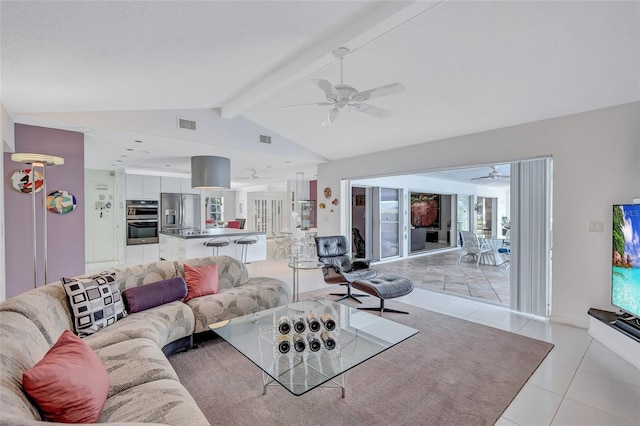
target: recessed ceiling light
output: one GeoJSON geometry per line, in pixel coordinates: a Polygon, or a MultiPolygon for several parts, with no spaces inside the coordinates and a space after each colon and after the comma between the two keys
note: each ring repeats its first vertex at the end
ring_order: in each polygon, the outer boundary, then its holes
{"type": "Polygon", "coordinates": [[[273,166],[267,165],[266,168],[270,168],[273,166]]]}
{"type": "Polygon", "coordinates": [[[123,160],[116,160],[116,162],[123,162],[123,160]]]}
{"type": "Polygon", "coordinates": [[[134,140],[134,142],[139,143],[143,143],[143,141],[139,140],[134,140]]]}
{"type": "Polygon", "coordinates": [[[291,163],[291,162],[287,160],[287,161],[284,162],[287,164],[291,163]]]}
{"type": "Polygon", "coordinates": [[[125,158],[128,156],[126,155],[125,156],[124,154],[120,156],[125,158]]]}
{"type": "Polygon", "coordinates": [[[165,167],[171,167],[171,165],[170,164],[166,164],[165,167]]]}
{"type": "Polygon", "coordinates": [[[126,148],[127,151],[134,151],[134,149],[130,148],[126,148]]]}

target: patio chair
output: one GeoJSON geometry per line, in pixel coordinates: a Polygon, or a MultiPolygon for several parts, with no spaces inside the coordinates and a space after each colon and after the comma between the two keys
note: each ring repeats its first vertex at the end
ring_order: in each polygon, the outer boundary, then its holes
{"type": "Polygon", "coordinates": [[[458,265],[464,256],[464,258],[469,258],[476,262],[476,267],[478,267],[482,256],[486,253],[492,253],[492,248],[485,242],[481,242],[476,233],[468,231],[459,231],[462,243],[462,247],[460,249],[458,257],[458,265]]]}

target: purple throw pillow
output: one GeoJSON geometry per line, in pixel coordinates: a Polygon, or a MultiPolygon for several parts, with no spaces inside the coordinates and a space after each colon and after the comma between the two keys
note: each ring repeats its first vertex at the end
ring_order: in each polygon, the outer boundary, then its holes
{"type": "Polygon", "coordinates": [[[176,277],[171,279],[161,281],[125,290],[122,294],[125,305],[128,313],[134,313],[174,301],[183,299],[187,294],[187,286],[183,277],[176,277]]]}

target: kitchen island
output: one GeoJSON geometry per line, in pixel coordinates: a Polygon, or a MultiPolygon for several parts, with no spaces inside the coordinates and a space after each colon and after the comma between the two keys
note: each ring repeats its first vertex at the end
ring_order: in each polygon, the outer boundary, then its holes
{"type": "Polygon", "coordinates": [[[263,260],[267,259],[267,247],[266,234],[261,232],[229,228],[208,228],[206,229],[166,230],[159,231],[159,250],[161,259],[175,261],[201,257],[212,256],[214,248],[203,245],[212,238],[227,238],[231,241],[228,246],[220,247],[218,254],[230,256],[241,260],[241,245],[235,244],[237,240],[246,236],[257,236],[258,242],[247,246],[247,262],[263,260]]]}

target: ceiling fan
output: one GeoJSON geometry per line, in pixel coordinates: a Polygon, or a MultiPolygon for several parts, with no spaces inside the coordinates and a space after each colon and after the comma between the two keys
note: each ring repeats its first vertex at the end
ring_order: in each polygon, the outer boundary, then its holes
{"type": "Polygon", "coordinates": [[[505,178],[507,179],[511,177],[508,175],[504,175],[497,170],[497,166],[491,166],[492,171],[487,174],[487,175],[475,178],[470,179],[473,180],[496,180],[505,178]]]}
{"type": "Polygon", "coordinates": [[[389,110],[371,105],[363,102],[375,98],[405,92],[405,87],[399,83],[394,83],[360,92],[350,85],[344,84],[343,79],[343,60],[350,52],[348,48],[344,47],[340,47],[333,52],[334,56],[340,60],[340,84],[334,86],[326,80],[320,79],[312,79],[311,81],[321,89],[325,94],[326,102],[311,103],[285,106],[280,108],[288,108],[313,105],[326,106],[333,106],[328,114],[327,119],[321,124],[325,127],[334,123],[342,109],[346,107],[350,110],[356,111],[372,115],[381,118],[388,118],[394,113],[389,110]]]}

